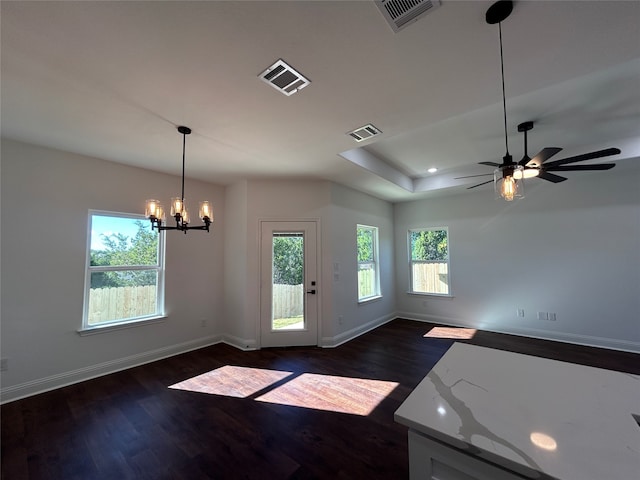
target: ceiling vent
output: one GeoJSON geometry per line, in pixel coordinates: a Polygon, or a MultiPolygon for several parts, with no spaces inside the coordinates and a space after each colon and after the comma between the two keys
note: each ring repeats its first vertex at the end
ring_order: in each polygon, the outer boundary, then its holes
{"type": "Polygon", "coordinates": [[[297,92],[311,83],[310,81],[286,63],[281,58],[279,60],[262,72],[259,76],[262,80],[286,95],[289,96],[297,92]]]}
{"type": "Polygon", "coordinates": [[[375,0],[375,3],[395,33],[399,31],[428,13],[440,6],[440,0],[375,0]]]}
{"type": "Polygon", "coordinates": [[[382,133],[383,132],[371,124],[366,125],[348,133],[348,134],[358,142],[360,142],[369,139],[382,133]]]}

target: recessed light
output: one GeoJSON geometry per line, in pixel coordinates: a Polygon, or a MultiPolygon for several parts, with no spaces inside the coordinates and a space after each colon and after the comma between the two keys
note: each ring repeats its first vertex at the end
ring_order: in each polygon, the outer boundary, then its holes
{"type": "Polygon", "coordinates": [[[438,169],[434,167],[427,169],[428,173],[434,173],[438,171],[438,169]]]}

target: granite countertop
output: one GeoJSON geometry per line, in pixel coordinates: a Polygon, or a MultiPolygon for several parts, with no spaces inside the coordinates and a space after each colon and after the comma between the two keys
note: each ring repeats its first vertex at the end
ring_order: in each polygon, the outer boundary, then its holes
{"type": "Polygon", "coordinates": [[[530,478],[554,477],[563,480],[632,480],[640,477],[640,376],[459,343],[455,343],[420,383],[395,413],[396,421],[414,430],[530,478]]]}

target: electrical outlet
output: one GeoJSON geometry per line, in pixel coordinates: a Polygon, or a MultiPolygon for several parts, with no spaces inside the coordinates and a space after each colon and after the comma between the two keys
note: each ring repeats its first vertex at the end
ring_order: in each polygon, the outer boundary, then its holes
{"type": "Polygon", "coordinates": [[[548,315],[548,320],[551,321],[556,321],[556,313],[549,312],[548,315]]]}
{"type": "Polygon", "coordinates": [[[200,324],[201,328],[205,328],[207,325],[207,320],[206,318],[202,318],[200,324]]]}
{"type": "Polygon", "coordinates": [[[339,316],[338,317],[338,321],[339,325],[343,325],[343,316],[341,315],[339,316]]]}
{"type": "Polygon", "coordinates": [[[548,314],[547,312],[537,312],[537,316],[538,320],[547,320],[549,319],[548,314]]]}
{"type": "Polygon", "coordinates": [[[520,317],[525,317],[525,314],[524,309],[519,309],[521,308],[517,309],[517,316],[520,317]]]}
{"type": "Polygon", "coordinates": [[[0,371],[7,371],[8,369],[8,358],[4,358],[0,359],[0,371]]]}

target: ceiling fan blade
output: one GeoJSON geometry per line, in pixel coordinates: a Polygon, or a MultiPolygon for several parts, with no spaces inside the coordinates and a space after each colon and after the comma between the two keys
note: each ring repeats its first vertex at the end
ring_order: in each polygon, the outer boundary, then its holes
{"type": "Polygon", "coordinates": [[[493,180],[490,180],[485,182],[466,188],[468,189],[472,189],[489,183],[493,183],[493,180]]]}
{"type": "Polygon", "coordinates": [[[618,154],[622,152],[617,148],[609,148],[607,149],[601,150],[588,153],[548,163],[545,167],[554,167],[566,164],[589,160],[618,154]]]}
{"type": "Polygon", "coordinates": [[[479,164],[490,166],[499,167],[500,165],[500,164],[493,162],[479,162],[479,164]]]}
{"type": "Polygon", "coordinates": [[[531,160],[532,159],[525,154],[522,159],[518,162],[518,165],[524,166],[528,164],[531,160]]]}
{"type": "Polygon", "coordinates": [[[540,171],[538,175],[538,179],[539,178],[549,181],[553,183],[559,183],[564,181],[568,179],[565,178],[554,174],[549,173],[545,171],[540,171]]]}
{"type": "Polygon", "coordinates": [[[454,177],[454,179],[461,179],[479,177],[493,175],[493,173],[486,173],[488,174],[483,174],[466,176],[458,177],[454,177]]]}
{"type": "Polygon", "coordinates": [[[562,148],[556,147],[548,147],[543,149],[536,155],[528,161],[525,162],[526,159],[522,158],[524,159],[520,162],[520,165],[525,166],[528,164],[534,164],[540,166],[546,161],[550,158],[555,155],[562,150],[562,148]]]}
{"type": "Polygon", "coordinates": [[[546,171],[593,171],[608,170],[614,167],[616,165],[612,163],[613,164],[603,164],[581,165],[559,166],[549,168],[545,168],[546,171]]]}

